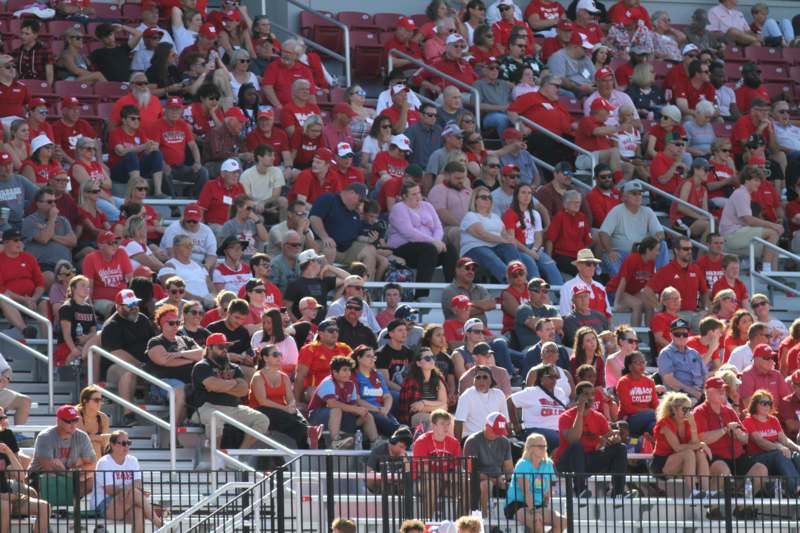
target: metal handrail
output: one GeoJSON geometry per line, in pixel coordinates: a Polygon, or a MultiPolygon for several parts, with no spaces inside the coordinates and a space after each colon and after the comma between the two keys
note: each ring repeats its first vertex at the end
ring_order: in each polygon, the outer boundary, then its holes
{"type": "Polygon", "coordinates": [[[108,391],[105,387],[100,387],[102,394],[117,403],[132,410],[137,414],[169,432],[170,436],[170,461],[172,470],[176,469],[176,423],[175,400],[175,391],[173,387],[165,382],[151,375],[142,369],[133,365],[113,354],[98,346],[92,346],[89,351],[87,364],[88,368],[88,385],[94,385],[93,359],[95,355],[106,359],[167,392],[169,404],[169,422],[165,421],[149,413],[145,410],[112,392],[108,391]]]}
{"type": "Polygon", "coordinates": [[[662,226],[665,232],[677,238],[687,239],[691,242],[693,246],[708,253],[708,247],[707,245],[688,236],[684,233],[679,232],[671,228],[666,226],[662,226]]]}
{"type": "MultiPolygon", "coordinates": [[[[284,0],[288,3],[328,21],[342,30],[344,38],[344,56],[323,46],[284,27],[272,21],[272,26],[276,27],[289,34],[302,38],[304,43],[321,52],[339,61],[344,62],[344,68],[347,87],[351,87],[351,68],[350,45],[350,30],[345,24],[329,16],[295,0],[284,0]]],[[[266,4],[266,0],[261,0],[261,10],[262,14],[268,14],[266,4]]]]}
{"type": "Polygon", "coordinates": [[[218,419],[242,431],[246,434],[276,449],[293,458],[299,455],[297,451],[289,448],[246,425],[215,409],[211,416],[210,440],[211,456],[211,470],[218,470],[217,457],[221,458],[224,462],[228,462],[242,470],[249,471],[255,471],[253,468],[235,459],[226,453],[221,452],[218,448],[217,443],[217,435],[221,428],[218,429],[218,419]]]}
{"type": "Polygon", "coordinates": [[[478,89],[443,72],[397,49],[391,49],[388,54],[388,67],[389,71],[393,70],[393,55],[406,60],[422,69],[432,72],[441,78],[466,91],[472,93],[474,99],[473,102],[475,109],[474,113],[476,124],[479,128],[481,123],[480,104],[481,98],[478,89]]]}
{"type": "Polygon", "coordinates": [[[0,336],[10,342],[15,343],[36,358],[47,364],[47,376],[48,389],[49,411],[52,413],[54,409],[54,388],[53,377],[54,371],[53,366],[54,362],[53,357],[53,323],[48,319],[42,315],[24,306],[3,294],[0,294],[0,301],[4,302],[18,310],[21,313],[28,316],[45,325],[47,334],[47,356],[0,331],[0,336]]]}
{"type": "Polygon", "coordinates": [[[218,488],[191,506],[185,511],[165,524],[160,529],[156,530],[158,533],[172,531],[178,527],[181,523],[213,500],[215,500],[231,490],[240,489],[249,489],[253,487],[253,482],[229,482],[218,488]]]}
{"type": "Polygon", "coordinates": [[[759,237],[755,237],[750,242],[749,248],[750,290],[750,294],[755,294],[755,279],[759,279],[784,291],[793,293],[800,296],[800,289],[784,284],[761,272],[756,271],[755,245],[759,244],[781,255],[800,263],[800,255],[795,254],[784,249],[759,237]]]}
{"type": "Polygon", "coordinates": [[[643,188],[657,195],[668,199],[670,202],[678,204],[688,208],[709,219],[709,233],[715,232],[715,218],[712,213],[694,205],[672,194],[666,192],[650,184],[639,179],[631,180],[642,185],[643,188]]]}
{"type": "Polygon", "coordinates": [[[522,123],[557,142],[573,150],[590,158],[592,162],[591,175],[594,176],[594,168],[598,163],[596,154],[579,146],[571,141],[552,132],[539,124],[534,122],[526,117],[519,115],[519,119],[522,123]]]}

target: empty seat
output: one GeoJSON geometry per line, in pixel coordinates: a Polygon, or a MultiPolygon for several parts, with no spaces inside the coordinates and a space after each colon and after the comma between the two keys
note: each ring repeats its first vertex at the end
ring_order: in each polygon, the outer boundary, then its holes
{"type": "Polygon", "coordinates": [[[338,87],[332,87],[330,93],[329,97],[330,101],[335,105],[336,104],[344,101],[345,92],[346,92],[344,88],[336,86],[338,87]]]}
{"type": "Polygon", "coordinates": [[[336,28],[336,25],[326,19],[308,11],[302,11],[299,16],[299,21],[302,34],[310,39],[313,35],[314,29],[316,27],[332,27],[336,28]]]}
{"type": "Polygon", "coordinates": [[[360,29],[376,31],[378,28],[373,24],[371,15],[363,12],[351,11],[343,11],[338,13],[337,20],[348,26],[351,29],[360,29]]]}
{"type": "Polygon", "coordinates": [[[81,24],[73,21],[61,20],[56,20],[48,22],[47,27],[50,35],[58,37],[64,34],[64,32],[68,29],[76,27],[85,33],[85,27],[81,24]]]}
{"type": "Polygon", "coordinates": [[[114,101],[127,94],[130,90],[129,84],[125,82],[105,81],[94,83],[93,91],[95,95],[104,101],[114,101]]]}
{"type": "Polygon", "coordinates": [[[138,22],[141,22],[141,16],[142,8],[141,4],[125,3],[122,8],[122,15],[125,19],[138,22]]]}
{"type": "Polygon", "coordinates": [[[727,138],[731,136],[733,125],[732,123],[724,123],[714,122],[713,125],[714,133],[716,137],[727,138]]]}
{"type": "Polygon", "coordinates": [[[784,97],[790,100],[794,98],[794,91],[793,82],[789,81],[784,83],[779,82],[763,83],[772,101],[784,97]]]}
{"type": "Polygon", "coordinates": [[[724,63],[724,70],[727,81],[735,81],[741,78],[741,71],[742,63],[724,63]]]}
{"type": "Polygon", "coordinates": [[[100,102],[96,104],[97,114],[98,116],[107,121],[110,120],[114,104],[113,102],[100,102]]]}
{"type": "Polygon", "coordinates": [[[583,115],[583,110],[580,101],[573,97],[563,96],[559,98],[560,102],[569,113],[575,115],[583,115]]]}
{"type": "Polygon", "coordinates": [[[790,65],[800,65],[800,48],[789,47],[791,48],[784,48],[782,54],[785,62],[790,65]]]}
{"type": "Polygon", "coordinates": [[[759,65],[762,73],[762,79],[766,82],[779,82],[788,81],[792,79],[789,75],[788,67],[784,64],[779,64],[766,63],[759,65]]]}
{"type": "Polygon", "coordinates": [[[773,63],[779,63],[783,62],[781,48],[760,46],[747,46],[744,50],[744,56],[747,60],[762,64],[766,62],[773,63]]]}
{"type": "Polygon", "coordinates": [[[95,17],[103,19],[118,19],[122,17],[122,13],[119,7],[115,4],[107,3],[95,2],[92,7],[94,8],[95,12],[95,17]]]}
{"type": "Polygon", "coordinates": [[[726,46],[726,47],[723,53],[723,58],[725,62],[733,61],[736,62],[742,62],[746,61],[741,47],[735,46],[726,46]]]}
{"type": "Polygon", "coordinates": [[[377,31],[363,31],[358,30],[350,32],[350,46],[354,53],[354,73],[357,78],[368,79],[379,79],[382,75],[381,69],[383,65],[383,48],[380,44],[377,31]]]}
{"type": "Polygon", "coordinates": [[[379,38],[379,34],[377,31],[355,30],[350,32],[350,48],[354,49],[357,47],[376,47],[382,49],[379,38]]]}
{"type": "MultiPolygon", "coordinates": [[[[800,83],[800,65],[796,65],[798,66],[793,66],[789,67],[788,72],[789,70],[789,79],[794,80],[795,84],[800,83]]],[[[800,94],[797,95],[800,96],[800,94]]],[[[797,88],[796,91],[797,93],[797,88]]]]}
{"type": "Polygon", "coordinates": [[[422,14],[416,14],[411,16],[418,28],[421,28],[422,26],[430,21],[427,16],[428,15],[422,14]]]}
{"type": "Polygon", "coordinates": [[[376,13],[373,18],[373,24],[383,31],[394,31],[398,21],[403,15],[396,13],[376,13]]]}
{"type": "Polygon", "coordinates": [[[660,61],[656,60],[657,61],[653,61],[653,67],[655,76],[657,79],[661,79],[665,77],[667,73],[672,67],[674,63],[664,61],[660,61]]]}
{"type": "Polygon", "coordinates": [[[30,0],[8,0],[6,3],[6,13],[12,14],[17,11],[32,3],[30,0]]]}
{"type": "Polygon", "coordinates": [[[71,80],[63,80],[54,82],[54,94],[61,97],[72,96],[81,99],[94,99],[92,87],[90,84],[83,82],[71,80]]]}
{"type": "Polygon", "coordinates": [[[18,80],[28,89],[29,93],[32,97],[53,97],[53,88],[46,81],[31,79],[18,80]]]}

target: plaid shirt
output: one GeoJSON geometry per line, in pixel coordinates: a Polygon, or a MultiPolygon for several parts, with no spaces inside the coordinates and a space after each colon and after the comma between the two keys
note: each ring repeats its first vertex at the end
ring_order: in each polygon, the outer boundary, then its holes
{"type": "Polygon", "coordinates": [[[13,52],[14,63],[17,69],[18,79],[29,79],[46,80],[45,66],[54,64],[50,50],[38,41],[30,50],[26,50],[21,46],[13,52]]]}
{"type": "Polygon", "coordinates": [[[403,382],[399,399],[399,405],[397,413],[397,418],[401,423],[410,424],[411,414],[410,408],[411,404],[422,399],[422,389],[421,384],[416,382],[414,379],[407,377],[403,382]]]}

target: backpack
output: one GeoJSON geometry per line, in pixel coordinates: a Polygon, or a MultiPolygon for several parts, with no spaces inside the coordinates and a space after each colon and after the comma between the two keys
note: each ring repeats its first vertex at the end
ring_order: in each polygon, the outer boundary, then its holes
{"type": "MultiPolygon", "coordinates": [[[[401,285],[405,283],[413,282],[415,278],[415,272],[409,268],[395,261],[390,261],[390,265],[384,276],[384,281],[397,283],[401,285]]],[[[403,288],[401,291],[401,301],[413,301],[414,295],[414,289],[403,288]]]]}

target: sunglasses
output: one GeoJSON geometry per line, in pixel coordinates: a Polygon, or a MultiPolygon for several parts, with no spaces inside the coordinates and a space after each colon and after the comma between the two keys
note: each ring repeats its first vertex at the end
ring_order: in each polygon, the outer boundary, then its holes
{"type": "Polygon", "coordinates": [[[465,270],[473,272],[475,271],[475,266],[472,265],[461,267],[465,270]]]}
{"type": "Polygon", "coordinates": [[[629,344],[633,344],[638,345],[640,340],[636,339],[627,338],[623,340],[629,344]]]}
{"type": "Polygon", "coordinates": [[[501,165],[499,164],[487,164],[486,166],[489,168],[500,168],[501,165]]]}
{"type": "Polygon", "coordinates": [[[244,64],[248,64],[250,63],[250,59],[239,59],[238,62],[244,64]]]}
{"type": "Polygon", "coordinates": [[[149,188],[148,186],[144,186],[140,187],[136,187],[135,190],[142,192],[146,192],[150,189],[149,188]]]}
{"type": "Polygon", "coordinates": [[[724,153],[731,153],[732,149],[730,148],[723,148],[719,150],[724,153]]]}
{"type": "Polygon", "coordinates": [[[430,362],[434,361],[434,357],[431,355],[427,355],[420,357],[420,359],[421,361],[430,362]]]}
{"type": "Polygon", "coordinates": [[[181,325],[179,320],[168,320],[164,322],[165,324],[173,327],[181,325]]]}
{"type": "Polygon", "coordinates": [[[355,306],[349,305],[351,306],[346,306],[346,308],[347,310],[362,311],[362,308],[355,306]]]}
{"type": "Polygon", "coordinates": [[[423,115],[429,118],[435,118],[437,117],[437,113],[423,113],[423,115]]]}
{"type": "Polygon", "coordinates": [[[0,421],[5,420],[9,419],[8,418],[8,416],[6,415],[0,415],[0,421]]]}
{"type": "Polygon", "coordinates": [[[490,200],[492,196],[483,194],[482,195],[478,195],[477,198],[481,200],[490,200]]]}
{"type": "Polygon", "coordinates": [[[511,274],[512,277],[521,277],[525,275],[525,272],[521,271],[517,271],[511,274]]]}
{"type": "Polygon", "coordinates": [[[672,335],[673,338],[685,338],[689,336],[688,332],[673,332],[672,335]]]}
{"type": "Polygon", "coordinates": [[[265,293],[265,288],[261,287],[257,287],[253,289],[252,288],[252,292],[259,293],[265,293]]]}
{"type": "Polygon", "coordinates": [[[196,316],[200,316],[204,315],[204,312],[201,310],[191,310],[186,313],[188,314],[196,316]]]}
{"type": "Polygon", "coordinates": [[[761,400],[757,403],[760,405],[768,406],[772,406],[773,404],[774,403],[770,400],[761,400]]]}
{"type": "Polygon", "coordinates": [[[118,441],[113,444],[116,444],[125,447],[129,447],[131,444],[131,442],[129,441],[118,441]]]}
{"type": "Polygon", "coordinates": [[[769,304],[768,303],[767,301],[760,301],[752,304],[752,307],[755,308],[761,307],[769,304]]]}
{"type": "Polygon", "coordinates": [[[475,375],[474,379],[475,381],[480,380],[489,380],[492,378],[488,375],[484,374],[477,374],[479,375],[475,375]]]}
{"type": "Polygon", "coordinates": [[[469,333],[471,333],[483,335],[486,332],[482,329],[478,329],[480,330],[471,329],[469,333]]]}
{"type": "Polygon", "coordinates": [[[86,190],[87,194],[98,194],[100,193],[100,189],[95,189],[91,190],[86,190]]]}
{"type": "Polygon", "coordinates": [[[170,294],[183,294],[185,293],[185,289],[179,288],[169,290],[170,294]]]}

